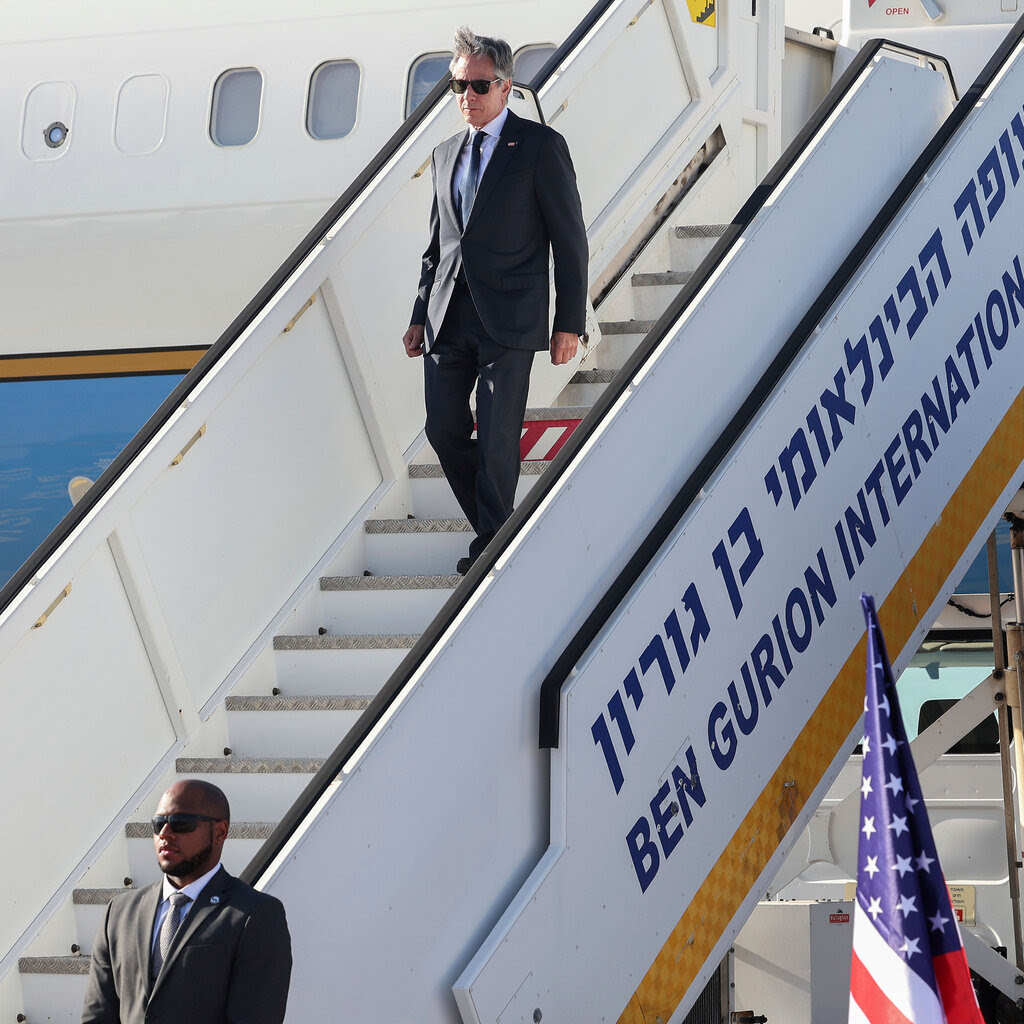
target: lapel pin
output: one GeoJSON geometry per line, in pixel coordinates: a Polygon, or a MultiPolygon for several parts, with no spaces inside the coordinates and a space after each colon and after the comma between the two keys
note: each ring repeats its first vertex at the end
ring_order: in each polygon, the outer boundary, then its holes
{"type": "Polygon", "coordinates": [[[214,905],[219,904],[220,900],[220,896],[211,896],[209,902],[214,905]]]}
{"type": "Polygon", "coordinates": [[[508,147],[513,147],[517,145],[518,144],[514,141],[509,141],[507,144],[508,147]]]}

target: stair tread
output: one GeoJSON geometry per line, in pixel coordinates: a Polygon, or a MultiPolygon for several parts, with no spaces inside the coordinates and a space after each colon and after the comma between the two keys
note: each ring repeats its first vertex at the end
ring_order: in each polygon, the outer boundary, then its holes
{"type": "Polygon", "coordinates": [[[19,973],[24,974],[77,975],[88,975],[90,967],[90,957],[76,953],[76,955],[41,957],[23,957],[18,960],[19,973]]]}
{"type": "Polygon", "coordinates": [[[695,225],[677,226],[674,230],[676,238],[708,238],[721,237],[729,227],[729,224],[708,224],[704,225],[695,225]]]}
{"type": "Polygon", "coordinates": [[[653,320],[627,320],[625,321],[601,321],[599,325],[603,336],[630,334],[646,334],[653,329],[657,321],[653,320]]]}
{"type": "Polygon", "coordinates": [[[77,888],[73,890],[73,897],[72,901],[74,905],[104,905],[108,903],[117,895],[124,892],[133,891],[137,886],[120,886],[118,887],[94,888],[77,888]]]}
{"type": "Polygon", "coordinates": [[[665,272],[641,273],[632,274],[631,284],[636,287],[670,285],[684,285],[692,276],[692,271],[669,271],[665,272]]]}
{"type": "Polygon", "coordinates": [[[611,382],[615,377],[618,371],[613,369],[603,368],[593,368],[577,370],[571,379],[570,383],[575,384],[606,384],[611,382]]]}
{"type": "Polygon", "coordinates": [[[393,575],[365,576],[335,576],[321,577],[319,583],[321,591],[389,591],[454,589],[463,578],[457,574],[438,574],[436,575],[419,575],[397,576],[393,575]]]}
{"type": "Polygon", "coordinates": [[[582,420],[590,410],[587,406],[554,406],[552,407],[540,407],[528,409],[525,416],[524,422],[543,420],[564,421],[582,420]]]}
{"type": "Polygon", "coordinates": [[[469,522],[466,518],[448,518],[444,519],[368,519],[365,523],[365,533],[373,535],[396,534],[467,532],[473,532],[469,522]]]}
{"type": "Polygon", "coordinates": [[[366,709],[374,695],[305,695],[287,696],[257,695],[227,696],[225,705],[226,711],[349,711],[366,709]]]}
{"type": "MultiPolygon", "coordinates": [[[[409,466],[409,479],[444,479],[444,474],[439,464],[435,463],[414,463],[409,466]]],[[[520,469],[520,475],[525,476],[539,475],[546,468],[547,462],[531,460],[521,462],[520,469]]],[[[551,417],[554,419],[558,418],[565,419],[575,419],[583,417],[551,417]]]]}
{"type": "Polygon", "coordinates": [[[300,634],[274,636],[273,650],[383,650],[411,648],[419,638],[419,634],[373,634],[317,635],[300,634]]]}
{"type": "MultiPolygon", "coordinates": [[[[278,822],[264,822],[260,821],[238,822],[232,821],[229,826],[228,838],[237,840],[250,839],[264,840],[268,838],[277,826],[278,822]]],[[[125,824],[125,834],[127,839],[151,839],[153,835],[151,823],[147,822],[129,822],[125,824]]]]}
{"type": "Polygon", "coordinates": [[[319,770],[323,763],[323,758],[268,757],[260,758],[233,757],[214,757],[210,758],[178,758],[175,763],[176,772],[184,775],[207,774],[312,774],[319,770]]]}

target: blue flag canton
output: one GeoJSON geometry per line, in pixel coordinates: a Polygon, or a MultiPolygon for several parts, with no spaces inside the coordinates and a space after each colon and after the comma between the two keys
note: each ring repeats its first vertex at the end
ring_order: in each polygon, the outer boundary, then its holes
{"type": "Polygon", "coordinates": [[[927,815],[917,772],[911,755],[884,644],[872,606],[869,618],[868,645],[869,673],[865,711],[865,730],[861,801],[857,900],[882,936],[913,970],[925,977],[934,977],[930,958],[960,949],[960,941],[927,815]]]}

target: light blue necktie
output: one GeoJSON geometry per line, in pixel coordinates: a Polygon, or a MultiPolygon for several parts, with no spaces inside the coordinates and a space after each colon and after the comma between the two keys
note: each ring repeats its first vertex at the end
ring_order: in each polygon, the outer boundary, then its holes
{"type": "Polygon", "coordinates": [[[480,150],[485,133],[477,129],[472,140],[469,163],[460,188],[460,217],[463,228],[468,221],[472,206],[476,195],[480,170],[480,150]]]}

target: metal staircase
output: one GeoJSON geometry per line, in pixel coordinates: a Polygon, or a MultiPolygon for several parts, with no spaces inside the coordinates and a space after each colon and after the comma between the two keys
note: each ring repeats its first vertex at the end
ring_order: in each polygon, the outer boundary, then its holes
{"type": "MultiPolygon", "coordinates": [[[[174,778],[199,777],[218,785],[227,795],[234,814],[223,861],[229,870],[240,873],[338,741],[360,715],[462,579],[450,571],[473,535],[428,447],[408,469],[413,512],[405,519],[366,519],[363,539],[365,568],[362,575],[324,575],[294,617],[317,627],[305,633],[275,635],[272,642],[272,669],[258,674],[259,688],[243,679],[224,701],[225,757],[180,756],[175,762],[174,778]]],[[[630,275],[626,296],[616,296],[616,310],[635,315],[621,321],[599,321],[602,340],[550,407],[527,410],[523,446],[553,456],[664,311],[724,229],[722,225],[672,227],[671,264],[663,272],[630,275]],[[545,423],[550,433],[529,441],[531,426],[545,423]]],[[[75,1022],[79,1019],[91,946],[106,903],[125,887],[146,885],[159,879],[145,807],[125,826],[125,855],[89,873],[90,888],[76,888],[72,895],[75,917],[73,950],[66,954],[20,958],[27,1021],[75,1022]]],[[[519,502],[549,465],[549,459],[524,460],[517,495],[519,502]]]]}

